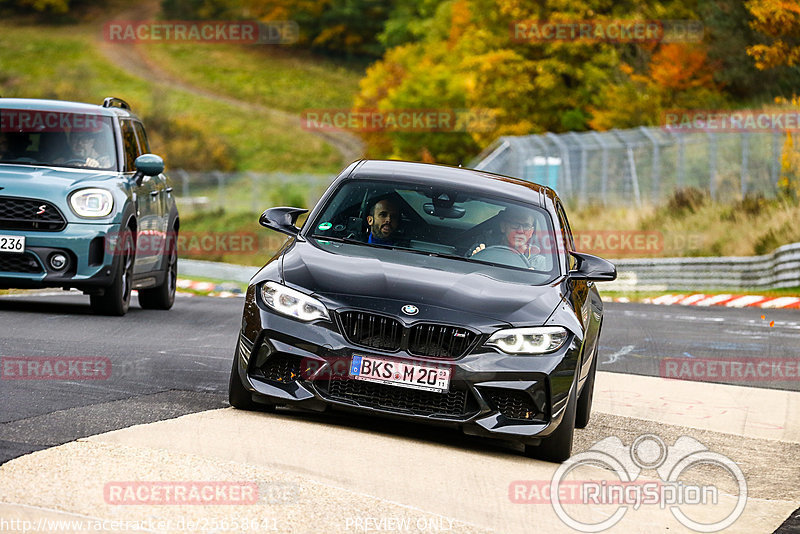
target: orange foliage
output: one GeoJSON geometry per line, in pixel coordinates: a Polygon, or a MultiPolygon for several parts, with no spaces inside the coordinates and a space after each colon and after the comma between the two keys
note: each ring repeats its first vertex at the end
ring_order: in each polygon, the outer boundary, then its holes
{"type": "Polygon", "coordinates": [[[708,88],[716,88],[713,79],[713,72],[708,63],[705,49],[678,44],[664,44],[653,56],[650,63],[650,77],[654,83],[664,89],[678,91],[703,87],[708,88]]]}

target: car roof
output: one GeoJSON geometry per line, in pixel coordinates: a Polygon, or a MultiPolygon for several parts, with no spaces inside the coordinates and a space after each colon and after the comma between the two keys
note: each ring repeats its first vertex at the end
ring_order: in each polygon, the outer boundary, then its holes
{"type": "Polygon", "coordinates": [[[431,184],[460,189],[467,189],[486,194],[495,194],[526,201],[545,207],[545,197],[555,200],[557,196],[553,190],[542,185],[515,178],[472,169],[436,164],[391,160],[360,160],[343,179],[368,179],[431,184]]]}
{"type": "Polygon", "coordinates": [[[0,109],[11,109],[37,111],[50,111],[55,112],[88,114],[111,117],[124,117],[137,118],[130,110],[117,107],[104,107],[100,105],[76,102],[57,100],[18,98],[0,98],[0,109]]]}

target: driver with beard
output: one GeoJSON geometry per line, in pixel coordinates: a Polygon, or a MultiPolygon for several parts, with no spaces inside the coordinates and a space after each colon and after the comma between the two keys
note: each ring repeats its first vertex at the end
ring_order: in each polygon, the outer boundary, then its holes
{"type": "Polygon", "coordinates": [[[514,250],[526,259],[531,269],[540,270],[547,270],[547,261],[540,248],[532,242],[535,230],[535,223],[533,214],[521,208],[510,207],[505,209],[498,214],[499,228],[495,228],[486,233],[479,242],[471,247],[470,257],[475,255],[489,246],[503,246],[514,250]]]}
{"type": "Polygon", "coordinates": [[[371,205],[366,218],[369,231],[367,242],[373,244],[396,246],[394,245],[407,246],[406,240],[399,238],[397,234],[401,218],[400,209],[398,200],[391,195],[384,195],[373,200],[370,204],[371,205]]]}

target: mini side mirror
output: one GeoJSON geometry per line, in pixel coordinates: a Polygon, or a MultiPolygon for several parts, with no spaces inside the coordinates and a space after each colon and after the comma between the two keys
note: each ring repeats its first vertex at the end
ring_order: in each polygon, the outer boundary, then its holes
{"type": "Polygon", "coordinates": [[[134,176],[137,186],[141,186],[144,176],[155,176],[161,174],[164,170],[164,163],[162,158],[154,154],[144,154],[136,158],[134,165],[136,172],[134,176]]]}

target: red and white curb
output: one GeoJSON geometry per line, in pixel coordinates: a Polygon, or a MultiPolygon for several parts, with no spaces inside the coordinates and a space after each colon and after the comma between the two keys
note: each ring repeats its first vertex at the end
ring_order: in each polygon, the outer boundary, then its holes
{"type": "MultiPolygon", "coordinates": [[[[717,306],[736,308],[752,307],[763,308],[778,308],[785,309],[789,308],[800,309],[800,297],[769,297],[754,295],[741,295],[727,294],[711,295],[699,294],[669,294],[656,297],[644,298],[639,302],[660,305],[669,305],[700,306],[704,307],[717,306]]],[[[631,302],[629,298],[621,297],[615,298],[604,298],[603,300],[609,302],[631,302]]]]}
{"type": "Polygon", "coordinates": [[[210,282],[202,282],[178,278],[177,283],[177,289],[189,289],[200,292],[207,292],[209,296],[223,298],[244,297],[245,295],[237,285],[228,283],[217,284],[210,282]]]}

